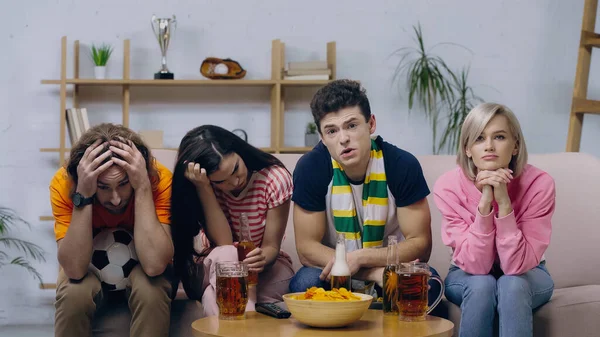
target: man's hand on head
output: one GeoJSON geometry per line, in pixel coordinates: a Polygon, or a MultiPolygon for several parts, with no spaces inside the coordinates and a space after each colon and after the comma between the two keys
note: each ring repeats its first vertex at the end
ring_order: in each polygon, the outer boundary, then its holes
{"type": "Polygon", "coordinates": [[[99,139],[87,148],[78,165],[77,170],[77,184],[76,191],[85,197],[88,198],[96,194],[97,188],[97,182],[98,176],[111,166],[113,165],[112,152],[109,150],[105,150],[106,143],[104,143],[99,139]],[[104,164],[101,163],[108,159],[104,164]],[[102,151],[106,151],[103,154],[102,151]]]}
{"type": "Polygon", "coordinates": [[[144,158],[133,142],[121,138],[120,140],[113,140],[109,141],[111,151],[121,157],[121,159],[115,157],[111,158],[114,163],[124,169],[134,190],[151,186],[146,167],[146,162],[144,158]]]}

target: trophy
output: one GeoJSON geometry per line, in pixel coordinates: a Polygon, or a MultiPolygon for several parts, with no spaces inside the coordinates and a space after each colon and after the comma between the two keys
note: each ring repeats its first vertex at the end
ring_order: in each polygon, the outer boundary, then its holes
{"type": "Polygon", "coordinates": [[[167,66],[166,57],[167,50],[173,33],[176,27],[177,22],[174,14],[171,18],[157,18],[155,14],[152,17],[151,24],[158,41],[161,50],[162,58],[161,64],[162,64],[160,71],[154,74],[154,79],[174,79],[174,74],[168,70],[167,66]]]}

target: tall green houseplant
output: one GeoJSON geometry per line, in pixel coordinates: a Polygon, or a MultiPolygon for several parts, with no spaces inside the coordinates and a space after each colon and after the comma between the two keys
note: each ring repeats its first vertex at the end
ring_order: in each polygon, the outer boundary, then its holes
{"type": "Polygon", "coordinates": [[[0,247],[0,269],[9,265],[13,265],[25,268],[25,269],[42,283],[42,278],[38,271],[32,266],[28,260],[28,258],[44,262],[45,260],[43,249],[39,246],[30,242],[9,236],[11,229],[19,223],[29,226],[27,222],[16,214],[12,209],[0,206],[0,242],[6,250],[14,249],[24,254],[23,256],[11,257],[8,252],[1,249],[0,247]]]}
{"type": "Polygon", "coordinates": [[[447,122],[439,142],[437,149],[438,154],[442,149],[446,149],[447,153],[454,153],[459,150],[459,141],[462,125],[467,115],[475,106],[484,101],[474,93],[473,88],[467,84],[469,69],[467,68],[462,70],[457,74],[450,72],[452,89],[454,93],[453,98],[447,101],[445,106],[447,109],[447,122]]]}
{"type": "Polygon", "coordinates": [[[436,154],[437,124],[439,120],[439,104],[449,100],[453,94],[450,82],[446,75],[449,69],[445,62],[439,57],[431,54],[425,47],[422,31],[420,25],[413,27],[416,37],[417,48],[410,47],[406,47],[398,49],[393,53],[401,55],[401,59],[397,66],[394,74],[393,81],[399,80],[402,75],[406,73],[406,84],[408,91],[408,103],[409,111],[413,109],[415,101],[425,110],[426,117],[430,122],[433,134],[432,145],[432,151],[436,154]]]}
{"type": "Polygon", "coordinates": [[[406,88],[408,92],[408,107],[411,112],[416,102],[423,109],[432,129],[432,153],[439,154],[444,148],[450,153],[456,152],[462,122],[476,101],[482,101],[473,92],[472,88],[467,85],[468,70],[463,70],[456,75],[441,57],[432,54],[430,49],[426,49],[420,23],[414,27],[416,47],[406,47],[396,50],[394,54],[399,55],[400,59],[393,76],[393,81],[398,82],[404,75],[406,88]],[[444,121],[446,124],[440,136],[439,129],[444,121]]]}

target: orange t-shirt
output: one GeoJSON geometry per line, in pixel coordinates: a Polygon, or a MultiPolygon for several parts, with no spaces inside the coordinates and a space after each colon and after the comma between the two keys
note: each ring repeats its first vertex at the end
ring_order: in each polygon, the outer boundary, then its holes
{"type": "MultiPolygon", "coordinates": [[[[54,229],[55,237],[57,241],[64,237],[70,224],[74,206],[72,202],[71,195],[73,188],[73,182],[70,178],[65,168],[61,167],[55,174],[50,183],[50,195],[52,210],[55,221],[54,229]]],[[[119,227],[127,229],[133,232],[134,220],[134,216],[135,194],[130,201],[124,214],[112,214],[103,206],[95,200],[92,207],[92,225],[94,229],[119,227]]],[[[161,224],[170,224],[170,202],[171,196],[172,174],[166,167],[155,160],[155,166],[158,173],[159,181],[156,187],[153,191],[153,198],[158,219],[161,224]]]]}

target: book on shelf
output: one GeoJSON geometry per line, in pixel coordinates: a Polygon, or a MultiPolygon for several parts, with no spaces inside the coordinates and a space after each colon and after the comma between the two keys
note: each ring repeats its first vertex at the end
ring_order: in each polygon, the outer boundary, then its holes
{"type": "Polygon", "coordinates": [[[69,138],[72,146],[78,141],[82,134],[86,132],[90,127],[88,116],[86,108],[70,108],[66,110],[67,130],[69,134],[69,138]]]}
{"type": "Polygon", "coordinates": [[[67,131],[68,131],[71,144],[74,144],[77,140],[77,135],[75,130],[75,126],[76,120],[74,112],[72,110],[74,109],[66,109],[65,113],[66,115],[66,119],[67,131]]]}
{"type": "Polygon", "coordinates": [[[318,75],[306,75],[288,76],[284,76],[284,80],[328,80],[330,79],[330,75],[320,75],[316,74],[318,75]]]}
{"type": "Polygon", "coordinates": [[[82,129],[83,132],[86,132],[90,127],[88,115],[87,110],[86,108],[80,108],[82,109],[77,109],[79,110],[83,128],[82,129]]]}
{"type": "Polygon", "coordinates": [[[329,69],[302,69],[298,70],[287,70],[286,73],[287,76],[309,75],[331,75],[331,70],[329,69]]]}
{"type": "Polygon", "coordinates": [[[316,70],[314,69],[327,70],[328,66],[327,61],[306,61],[302,62],[288,62],[288,69],[291,70],[316,70]]]}

